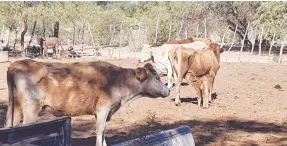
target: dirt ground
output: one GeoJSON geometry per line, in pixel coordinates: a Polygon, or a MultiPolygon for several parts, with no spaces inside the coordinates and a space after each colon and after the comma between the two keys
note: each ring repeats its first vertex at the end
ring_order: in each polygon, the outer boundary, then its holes
{"type": "MultiPolygon", "coordinates": [[[[133,101],[125,105],[117,112],[113,116],[107,126],[106,138],[108,145],[117,143],[164,130],[186,125],[190,126],[196,145],[264,145],[269,146],[287,145],[287,66],[283,65],[250,63],[226,63],[222,62],[221,67],[216,77],[214,88],[216,98],[208,109],[199,108],[195,103],[197,101],[193,97],[193,88],[188,86],[183,86],[181,94],[183,103],[179,107],[175,106],[173,100],[175,96],[174,89],[171,95],[166,98],[158,98],[154,99],[146,97],[133,101]]],[[[73,145],[86,145],[84,146],[94,145],[96,140],[95,131],[95,123],[94,116],[86,116],[72,117],[72,125],[73,129],[72,136],[72,141],[73,145]]],[[[6,70],[10,63],[0,63],[0,127],[2,127],[5,120],[8,96],[6,81],[6,70]]],[[[110,62],[123,67],[135,68],[144,64],[137,64],[137,59],[125,59],[121,60],[108,60],[110,62]]],[[[166,82],[166,76],[162,79],[166,82]]]]}

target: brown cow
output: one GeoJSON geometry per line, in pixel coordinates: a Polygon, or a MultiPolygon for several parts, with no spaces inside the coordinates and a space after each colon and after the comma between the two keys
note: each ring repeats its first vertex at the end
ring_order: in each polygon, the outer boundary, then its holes
{"type": "Polygon", "coordinates": [[[74,116],[87,114],[96,116],[96,133],[97,137],[96,144],[98,146],[106,145],[104,137],[104,132],[106,128],[106,120],[109,120],[113,113],[117,111],[121,105],[131,100],[147,95],[154,97],[169,97],[170,91],[160,79],[160,77],[149,63],[145,64],[143,68],[132,69],[122,68],[109,63],[100,61],[96,62],[68,63],[49,63],[39,62],[32,60],[22,60],[12,63],[9,67],[7,73],[7,79],[9,94],[9,104],[7,114],[7,119],[5,127],[8,127],[19,124],[23,115],[23,124],[36,121],[39,113],[41,109],[45,109],[55,115],[60,112],[63,115],[74,116]]]}
{"type": "Polygon", "coordinates": [[[177,94],[175,100],[175,104],[178,105],[180,104],[180,88],[183,78],[187,78],[188,82],[192,84],[195,88],[197,92],[198,96],[198,106],[201,106],[202,97],[203,99],[203,107],[208,108],[209,106],[209,101],[211,101],[211,92],[213,88],[213,85],[216,74],[220,67],[219,62],[219,58],[217,58],[214,52],[214,48],[210,48],[215,46],[211,45],[207,48],[200,50],[194,50],[191,48],[185,48],[181,46],[174,49],[169,52],[169,58],[171,62],[174,73],[177,77],[176,90],[177,94]]]}
{"type": "Polygon", "coordinates": [[[62,50],[64,50],[60,42],[59,38],[55,37],[46,38],[41,36],[38,36],[38,40],[39,38],[43,43],[43,54],[42,52],[43,58],[48,57],[48,48],[54,48],[53,54],[53,58],[54,57],[58,59],[61,59],[60,54],[59,46],[61,46],[62,50]]]}

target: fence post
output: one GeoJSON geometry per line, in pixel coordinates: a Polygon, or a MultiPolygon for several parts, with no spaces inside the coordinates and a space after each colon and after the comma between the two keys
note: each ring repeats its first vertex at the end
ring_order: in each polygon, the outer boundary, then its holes
{"type": "Polygon", "coordinates": [[[250,22],[248,22],[248,24],[246,28],[246,33],[245,31],[244,37],[242,41],[242,45],[240,51],[238,59],[238,62],[240,62],[241,53],[242,53],[244,45],[245,40],[248,30],[250,22]]]}

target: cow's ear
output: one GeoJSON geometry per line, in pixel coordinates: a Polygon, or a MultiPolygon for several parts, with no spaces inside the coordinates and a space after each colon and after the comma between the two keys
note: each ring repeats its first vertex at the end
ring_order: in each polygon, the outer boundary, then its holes
{"type": "Polygon", "coordinates": [[[145,69],[143,68],[137,68],[136,71],[136,77],[139,81],[143,82],[147,77],[147,73],[145,69]]]}
{"type": "Polygon", "coordinates": [[[149,63],[147,63],[144,65],[144,69],[145,68],[148,70],[154,70],[153,66],[149,63]]]}

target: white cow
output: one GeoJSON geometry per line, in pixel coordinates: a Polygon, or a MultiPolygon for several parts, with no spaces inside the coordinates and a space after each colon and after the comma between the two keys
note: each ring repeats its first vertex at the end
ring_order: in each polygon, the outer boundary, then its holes
{"type": "MultiPolygon", "coordinates": [[[[153,60],[153,62],[157,69],[164,73],[165,74],[167,74],[168,79],[168,83],[167,87],[170,88],[171,88],[173,84],[172,81],[172,68],[171,63],[168,57],[168,55],[169,51],[180,45],[186,48],[192,48],[196,50],[202,49],[207,47],[207,44],[203,42],[199,41],[197,41],[192,43],[186,44],[163,44],[162,46],[156,47],[151,47],[151,45],[145,44],[143,44],[143,49],[142,49],[140,58],[139,62],[144,63],[142,62],[146,62],[150,60],[153,60]]],[[[177,77],[175,77],[175,82],[177,82],[177,77]]]]}

